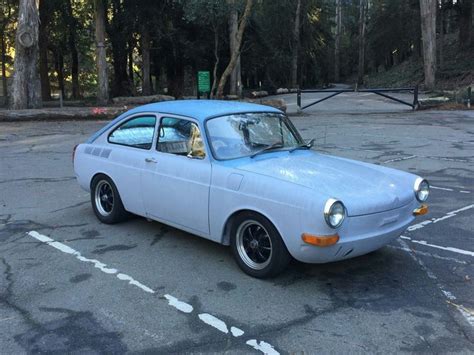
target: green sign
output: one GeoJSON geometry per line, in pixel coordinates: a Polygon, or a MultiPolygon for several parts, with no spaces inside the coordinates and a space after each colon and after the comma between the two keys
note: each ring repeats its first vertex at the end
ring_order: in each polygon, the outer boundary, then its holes
{"type": "Polygon", "coordinates": [[[210,72],[208,71],[198,71],[197,77],[198,83],[198,91],[201,93],[209,93],[211,88],[210,85],[210,72]]]}

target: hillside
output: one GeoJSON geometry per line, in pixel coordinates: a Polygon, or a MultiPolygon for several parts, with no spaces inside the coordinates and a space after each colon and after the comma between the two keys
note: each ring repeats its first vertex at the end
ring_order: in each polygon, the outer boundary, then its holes
{"type": "MultiPolygon", "coordinates": [[[[443,65],[438,67],[437,74],[437,88],[440,90],[457,90],[473,84],[474,82],[474,48],[459,52],[457,39],[457,35],[451,35],[446,37],[443,53],[444,58],[443,65]]],[[[413,86],[423,81],[422,57],[414,58],[413,57],[385,71],[377,73],[371,73],[367,75],[364,81],[366,87],[394,87],[413,86]]]]}

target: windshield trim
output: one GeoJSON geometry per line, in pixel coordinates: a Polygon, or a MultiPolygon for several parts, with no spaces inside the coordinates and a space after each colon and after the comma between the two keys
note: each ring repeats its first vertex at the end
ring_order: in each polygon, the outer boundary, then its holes
{"type": "MultiPolygon", "coordinates": [[[[212,116],[205,119],[203,124],[206,137],[206,141],[212,156],[214,160],[219,161],[227,161],[240,159],[245,158],[251,158],[252,154],[231,158],[217,158],[213,148],[210,136],[207,125],[208,121],[218,118],[220,118],[232,115],[259,114],[273,114],[282,115],[286,120],[288,127],[291,132],[295,137],[299,143],[305,143],[298,131],[289,118],[284,112],[266,111],[245,111],[243,112],[228,113],[220,115],[212,116]]],[[[264,154],[271,153],[288,151],[293,148],[285,148],[273,149],[262,153],[264,154]]]]}

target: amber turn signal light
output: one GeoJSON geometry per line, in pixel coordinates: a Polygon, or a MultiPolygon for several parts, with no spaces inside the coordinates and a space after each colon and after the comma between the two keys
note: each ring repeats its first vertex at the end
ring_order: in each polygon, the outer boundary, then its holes
{"type": "Polygon", "coordinates": [[[307,233],[303,233],[301,237],[302,239],[305,243],[321,247],[325,247],[330,246],[336,244],[339,240],[339,235],[335,234],[335,235],[322,236],[312,235],[307,233]]]}
{"type": "Polygon", "coordinates": [[[413,211],[413,215],[418,216],[427,214],[429,210],[428,207],[428,206],[423,204],[418,208],[413,211]]]}

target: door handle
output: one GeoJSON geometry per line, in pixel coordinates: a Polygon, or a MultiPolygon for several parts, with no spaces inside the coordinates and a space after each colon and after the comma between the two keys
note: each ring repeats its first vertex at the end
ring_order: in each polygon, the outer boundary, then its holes
{"type": "Polygon", "coordinates": [[[155,163],[156,165],[157,161],[155,158],[145,158],[145,162],[150,163],[155,163]]]}

